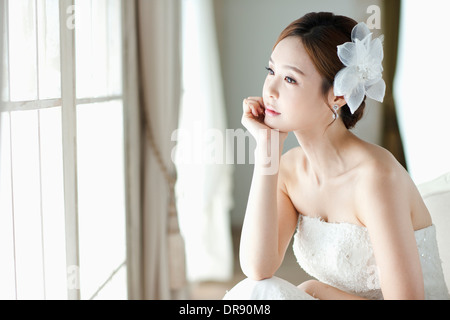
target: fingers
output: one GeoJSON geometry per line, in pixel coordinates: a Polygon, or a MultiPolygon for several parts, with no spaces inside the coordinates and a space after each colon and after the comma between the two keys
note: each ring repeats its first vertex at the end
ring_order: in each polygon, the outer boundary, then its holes
{"type": "Polygon", "coordinates": [[[253,100],[256,101],[262,105],[264,105],[263,98],[261,97],[250,97],[246,98],[249,100],[253,100]]]}
{"type": "Polygon", "coordinates": [[[258,97],[250,97],[246,99],[245,98],[243,104],[243,108],[244,114],[248,114],[247,115],[251,114],[255,117],[257,118],[265,115],[265,110],[262,98],[258,97]]]}

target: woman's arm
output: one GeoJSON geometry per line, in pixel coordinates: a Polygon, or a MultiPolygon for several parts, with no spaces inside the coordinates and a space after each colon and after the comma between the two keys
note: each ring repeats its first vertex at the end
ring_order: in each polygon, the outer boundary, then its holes
{"type": "Polygon", "coordinates": [[[411,217],[410,192],[410,181],[407,175],[402,169],[395,166],[390,167],[380,165],[367,171],[359,184],[356,198],[360,219],[368,229],[379,273],[381,287],[384,299],[424,299],[424,287],[422,271],[411,217]]]}
{"type": "Polygon", "coordinates": [[[255,152],[255,167],[241,236],[240,249],[240,261],[243,272],[250,278],[260,280],[272,277],[281,264],[288,244],[296,226],[296,212],[288,196],[283,190],[283,183],[279,181],[282,176],[282,164],[278,165],[281,161],[281,155],[283,144],[287,134],[274,132],[262,123],[253,123],[257,119],[253,110],[262,105],[262,99],[256,98],[244,101],[244,115],[243,124],[256,137],[257,145],[255,152]],[[255,129],[266,131],[267,135],[260,135],[255,129]],[[267,163],[268,150],[273,153],[270,155],[271,163],[267,163]],[[274,142],[278,147],[273,149],[273,138],[280,139],[274,142]],[[268,170],[268,167],[275,165],[279,167],[268,170]]]}
{"type": "Polygon", "coordinates": [[[282,263],[287,248],[297,225],[298,215],[290,199],[285,190],[283,181],[283,160],[282,160],[280,173],[273,175],[265,175],[255,166],[254,173],[241,235],[240,250],[240,259],[241,267],[244,273],[248,277],[255,280],[260,280],[272,277],[282,263]]]}

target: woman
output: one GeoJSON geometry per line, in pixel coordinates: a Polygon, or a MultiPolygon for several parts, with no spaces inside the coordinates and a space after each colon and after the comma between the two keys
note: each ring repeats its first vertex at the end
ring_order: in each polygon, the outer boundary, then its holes
{"type": "Polygon", "coordinates": [[[383,56],[381,39],[373,39],[369,29],[349,18],[328,13],[310,13],[290,25],[283,31],[275,45],[270,60],[262,97],[251,97],[244,100],[242,123],[257,140],[254,174],[241,236],[240,259],[242,269],[248,278],[227,293],[225,299],[447,299],[448,291],[445,285],[435,237],[435,229],[428,211],[416,187],[407,173],[389,152],[380,147],[361,140],[350,131],[363,115],[366,97],[382,101],[385,89],[381,64],[383,56]],[[297,287],[273,276],[281,264],[292,236],[294,236],[294,251],[300,265],[317,280],[308,281],[297,287]],[[289,131],[294,133],[300,146],[281,156],[283,145],[289,131]],[[267,167],[280,162],[275,174],[267,174],[267,167]],[[272,163],[263,161],[269,150],[272,163]]]}

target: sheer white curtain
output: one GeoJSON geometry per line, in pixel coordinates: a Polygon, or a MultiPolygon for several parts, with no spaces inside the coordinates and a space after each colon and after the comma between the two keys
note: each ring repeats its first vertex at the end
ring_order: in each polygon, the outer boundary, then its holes
{"type": "Polygon", "coordinates": [[[431,180],[445,173],[450,171],[450,151],[448,140],[450,136],[450,103],[448,97],[448,76],[450,72],[450,61],[448,55],[450,44],[446,33],[450,8],[450,0],[430,0],[425,4],[418,0],[407,0],[402,2],[398,63],[398,67],[394,92],[397,103],[397,109],[409,172],[417,184],[431,180]]]}
{"type": "Polygon", "coordinates": [[[183,93],[178,134],[173,137],[178,142],[176,151],[178,180],[176,188],[178,198],[177,203],[180,219],[180,226],[185,239],[187,256],[187,273],[190,281],[201,281],[206,280],[227,281],[233,276],[233,257],[229,213],[232,203],[232,166],[225,163],[225,152],[228,141],[225,133],[227,125],[223,94],[219,55],[215,24],[213,0],[183,0],[182,12],[183,58],[183,93]]]}
{"type": "Polygon", "coordinates": [[[136,228],[140,223],[142,235],[142,270],[143,298],[148,299],[176,299],[185,298],[186,290],[184,259],[184,246],[174,240],[180,239],[176,219],[170,219],[175,203],[171,206],[171,200],[175,196],[170,184],[175,175],[175,166],[171,159],[171,152],[175,145],[171,141],[172,132],[176,130],[178,123],[181,83],[180,28],[180,0],[136,0],[136,7],[138,59],[137,60],[139,73],[141,120],[144,125],[141,138],[142,166],[140,191],[142,210],[141,220],[135,223],[136,228]]]}

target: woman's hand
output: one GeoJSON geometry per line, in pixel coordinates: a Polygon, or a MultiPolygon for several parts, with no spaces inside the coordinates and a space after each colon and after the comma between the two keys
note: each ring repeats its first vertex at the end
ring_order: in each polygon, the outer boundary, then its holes
{"type": "Polygon", "coordinates": [[[288,133],[281,132],[278,130],[273,129],[266,125],[264,121],[265,119],[265,108],[263,100],[261,97],[250,97],[243,100],[243,115],[241,120],[242,124],[252,135],[256,140],[258,145],[262,144],[265,145],[270,145],[272,137],[278,136],[280,145],[281,147],[288,135],[288,133]]]}
{"type": "Polygon", "coordinates": [[[308,280],[297,287],[313,297],[320,300],[368,300],[361,297],[348,293],[336,288],[316,280],[308,280]]]}

